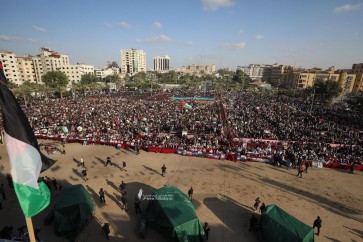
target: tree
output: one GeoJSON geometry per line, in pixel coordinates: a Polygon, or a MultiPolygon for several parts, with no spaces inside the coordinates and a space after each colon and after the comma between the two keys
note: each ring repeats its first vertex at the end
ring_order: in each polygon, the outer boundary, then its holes
{"type": "Polygon", "coordinates": [[[65,91],[69,81],[65,73],[58,71],[49,71],[44,75],[42,76],[42,80],[46,86],[53,88],[59,92],[60,93],[60,97],[63,98],[63,92],[65,91]]]}
{"type": "Polygon", "coordinates": [[[106,82],[104,83],[120,83],[121,81],[121,79],[118,74],[115,73],[115,74],[107,76],[102,80],[106,82]]]}
{"type": "Polygon", "coordinates": [[[243,87],[251,82],[252,80],[248,75],[241,70],[237,70],[235,74],[233,75],[233,79],[236,83],[237,82],[243,86],[241,87],[243,87]]]}
{"type": "Polygon", "coordinates": [[[144,72],[140,72],[136,73],[133,77],[133,79],[136,83],[140,83],[146,80],[146,73],[144,72]]]}
{"type": "Polygon", "coordinates": [[[24,101],[25,106],[27,106],[28,99],[32,93],[36,90],[36,84],[29,81],[24,81],[23,84],[18,87],[14,89],[14,94],[17,96],[22,96],[22,97],[24,101]]]}
{"type": "Polygon", "coordinates": [[[89,73],[82,75],[80,83],[83,85],[91,85],[89,84],[95,83],[101,80],[93,74],[89,73]]]}
{"type": "Polygon", "coordinates": [[[342,91],[342,88],[339,82],[330,80],[325,81],[321,80],[317,80],[314,85],[314,86],[306,89],[307,93],[311,93],[314,95],[315,99],[321,102],[321,103],[328,104],[336,97],[340,95],[342,91]]]}

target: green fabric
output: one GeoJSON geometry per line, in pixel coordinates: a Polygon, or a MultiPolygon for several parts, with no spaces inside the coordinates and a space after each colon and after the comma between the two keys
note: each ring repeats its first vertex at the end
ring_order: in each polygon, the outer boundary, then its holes
{"type": "Polygon", "coordinates": [[[163,233],[163,235],[171,241],[190,242],[197,242],[204,241],[205,235],[203,227],[195,213],[195,209],[193,204],[184,193],[174,186],[168,186],[155,190],[150,198],[149,205],[144,217],[148,224],[163,233]]]}
{"type": "Polygon", "coordinates": [[[55,229],[58,235],[62,236],[73,237],[79,234],[79,233],[92,217],[95,209],[94,201],[92,199],[88,191],[81,185],[75,185],[70,187],[63,189],[57,201],[54,214],[54,221],[55,229]]]}
{"type": "Polygon", "coordinates": [[[13,182],[15,191],[17,195],[20,205],[24,214],[26,218],[29,218],[37,214],[43,210],[49,205],[50,201],[50,197],[51,195],[49,189],[44,182],[38,183],[39,189],[36,189],[32,187],[25,185],[20,184],[13,182]]]}
{"type": "Polygon", "coordinates": [[[268,205],[265,209],[261,219],[261,224],[262,232],[264,240],[271,242],[287,242],[285,241],[294,242],[314,242],[314,233],[313,228],[309,226],[292,216],[282,209],[275,205],[268,205]]]}

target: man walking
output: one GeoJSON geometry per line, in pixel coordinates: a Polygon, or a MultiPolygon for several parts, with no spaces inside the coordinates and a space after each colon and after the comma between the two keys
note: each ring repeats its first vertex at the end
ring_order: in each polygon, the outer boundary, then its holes
{"type": "Polygon", "coordinates": [[[105,194],[103,188],[101,188],[99,192],[100,201],[101,203],[105,203],[105,194]]]}
{"type": "Polygon", "coordinates": [[[314,230],[316,226],[317,227],[317,231],[316,235],[320,236],[319,235],[320,233],[320,229],[322,226],[322,221],[319,216],[318,216],[316,220],[315,220],[313,224],[313,228],[314,230]]]}
{"type": "Polygon", "coordinates": [[[166,172],[166,167],[164,163],[162,167],[161,168],[163,178],[166,172]]]}
{"type": "Polygon", "coordinates": [[[123,165],[122,169],[126,171],[127,171],[126,168],[126,163],[127,162],[123,161],[123,165]]]}
{"type": "Polygon", "coordinates": [[[192,200],[193,194],[193,188],[191,187],[188,191],[188,196],[190,200],[192,200]]]}

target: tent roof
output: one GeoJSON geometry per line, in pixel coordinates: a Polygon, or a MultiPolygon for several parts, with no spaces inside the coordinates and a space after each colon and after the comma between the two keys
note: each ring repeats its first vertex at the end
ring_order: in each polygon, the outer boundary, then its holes
{"type": "Polygon", "coordinates": [[[63,208],[71,206],[82,203],[88,204],[92,204],[92,202],[90,202],[91,198],[89,193],[81,184],[77,184],[63,189],[57,201],[57,208],[63,208]]]}
{"type": "Polygon", "coordinates": [[[270,238],[270,241],[282,241],[287,238],[291,239],[292,238],[299,238],[299,241],[314,241],[314,234],[312,228],[294,217],[282,209],[277,206],[275,204],[267,206],[262,216],[262,225],[263,229],[267,230],[267,235],[273,236],[273,234],[278,235],[279,239],[274,238],[270,238]],[[287,236],[286,238],[283,236],[287,236]],[[274,230],[275,232],[271,231],[274,230]]]}
{"type": "Polygon", "coordinates": [[[168,186],[160,188],[154,191],[154,195],[158,198],[158,201],[162,210],[168,215],[169,219],[173,226],[177,226],[191,221],[192,220],[198,219],[196,215],[194,206],[187,196],[177,188],[173,186],[168,186]]]}

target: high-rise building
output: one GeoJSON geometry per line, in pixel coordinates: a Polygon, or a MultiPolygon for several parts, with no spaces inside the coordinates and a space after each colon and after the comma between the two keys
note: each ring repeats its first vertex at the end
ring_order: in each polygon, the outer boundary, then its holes
{"type": "Polygon", "coordinates": [[[143,50],[133,49],[123,49],[119,52],[121,52],[121,74],[128,74],[132,76],[133,75],[139,72],[146,72],[146,55],[144,51],[143,50]]]}
{"type": "Polygon", "coordinates": [[[161,57],[158,57],[160,56],[154,57],[153,61],[154,67],[154,71],[169,71],[170,65],[170,57],[166,55],[165,55],[161,57]]]}
{"type": "Polygon", "coordinates": [[[8,81],[10,81],[16,84],[20,84],[22,83],[19,77],[18,69],[17,66],[17,62],[15,57],[15,53],[7,51],[0,50],[0,59],[3,64],[3,69],[6,77],[8,81]]]}

